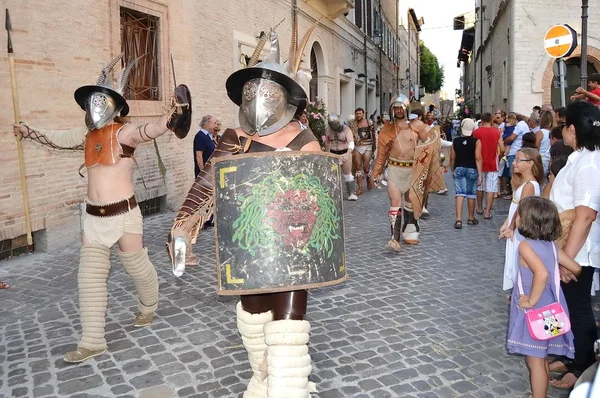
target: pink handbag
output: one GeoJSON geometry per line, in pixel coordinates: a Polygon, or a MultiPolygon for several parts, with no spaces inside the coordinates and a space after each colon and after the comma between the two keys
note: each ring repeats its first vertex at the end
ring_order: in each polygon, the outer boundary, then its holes
{"type": "MultiPolygon", "coordinates": [[[[538,309],[525,310],[527,323],[529,332],[532,338],[538,340],[548,340],[567,333],[571,328],[569,317],[560,303],[560,293],[555,296],[556,302],[550,304],[538,309]]],[[[555,270],[554,274],[556,293],[560,292],[560,285],[559,268],[556,244],[553,243],[553,252],[555,260],[555,270]]],[[[521,279],[521,274],[519,270],[518,277],[518,282],[519,294],[524,295],[521,279]]]]}

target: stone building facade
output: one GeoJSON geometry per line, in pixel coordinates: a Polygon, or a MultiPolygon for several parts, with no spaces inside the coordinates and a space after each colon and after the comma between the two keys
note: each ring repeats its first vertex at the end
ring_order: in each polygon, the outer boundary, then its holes
{"type": "MultiPolygon", "coordinates": [[[[171,55],[175,69],[177,83],[186,83],[192,92],[194,117],[192,131],[183,141],[168,133],[156,140],[166,171],[164,175],[159,171],[157,154],[152,143],[141,144],[135,152],[140,169],[135,171],[136,195],[145,212],[178,208],[193,179],[192,142],[202,116],[211,113],[223,121],[223,128],[237,125],[235,105],[227,98],[224,82],[233,71],[244,67],[259,39],[260,33],[278,25],[282,57],[286,60],[291,34],[292,11],[298,14],[300,37],[316,22],[320,21],[305,50],[302,67],[313,73],[309,96],[323,98],[329,111],[349,115],[359,106],[372,113],[387,102],[398,84],[397,64],[404,63],[397,34],[398,16],[398,0],[250,0],[241,1],[177,0],[80,0],[76,2],[20,0],[5,0],[12,20],[21,119],[37,127],[48,129],[68,129],[83,123],[83,113],[73,99],[73,90],[84,84],[92,84],[105,63],[124,50],[128,57],[147,54],[132,73],[132,82],[128,94],[133,122],[151,120],[160,116],[168,105],[173,86],[171,55]],[[147,187],[142,186],[142,175],[147,187]]],[[[77,170],[83,161],[83,153],[50,150],[25,139],[23,143],[32,228],[37,250],[52,250],[80,240],[80,219],[87,181],[78,175],[77,170]]],[[[15,139],[12,133],[13,112],[10,90],[3,90],[0,101],[0,259],[7,256],[7,252],[26,231],[15,139]]],[[[0,59],[0,87],[11,87],[7,58],[4,54],[0,59]]],[[[6,32],[2,30],[0,40],[6,41],[6,32]]]]}
{"type": "MultiPolygon", "coordinates": [[[[568,24],[578,32],[581,44],[581,2],[568,2],[557,0],[549,0],[542,3],[535,0],[478,0],[476,6],[477,20],[474,27],[474,45],[470,59],[465,66],[463,88],[465,99],[474,101],[476,112],[492,111],[498,108],[528,114],[535,105],[551,104],[560,107],[560,91],[556,84],[552,69],[553,59],[546,54],[543,47],[545,33],[555,24],[568,24]]],[[[600,26],[593,23],[593,15],[600,15],[600,2],[591,1],[589,5],[588,40],[588,75],[600,71],[600,26]]],[[[581,51],[579,46],[567,60],[567,99],[579,85],[580,57],[581,51]]]]}

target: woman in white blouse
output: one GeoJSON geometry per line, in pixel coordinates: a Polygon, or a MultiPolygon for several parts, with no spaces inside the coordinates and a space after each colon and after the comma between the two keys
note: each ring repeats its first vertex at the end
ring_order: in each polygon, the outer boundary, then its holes
{"type": "Polygon", "coordinates": [[[551,370],[568,370],[560,380],[550,380],[555,388],[570,389],[584,370],[595,362],[593,347],[594,342],[597,338],[597,331],[591,303],[591,290],[594,271],[600,264],[594,257],[600,243],[600,227],[597,215],[600,208],[600,109],[592,104],[580,101],[567,106],[566,121],[562,123],[563,142],[575,150],[568,158],[567,164],[556,176],[549,196],[561,213],[574,210],[574,218],[564,246],[564,251],[582,266],[582,274],[577,278],[561,266],[560,271],[563,290],[568,307],[575,343],[575,360],[571,363],[562,363],[558,361],[551,364],[551,370]]]}

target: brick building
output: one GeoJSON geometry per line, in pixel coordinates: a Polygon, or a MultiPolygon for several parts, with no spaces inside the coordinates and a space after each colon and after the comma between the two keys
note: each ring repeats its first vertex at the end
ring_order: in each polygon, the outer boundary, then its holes
{"type": "MultiPolygon", "coordinates": [[[[471,53],[459,60],[464,68],[463,92],[465,99],[474,101],[476,112],[492,111],[498,108],[529,114],[533,106],[552,103],[555,107],[560,105],[560,90],[555,84],[555,78],[552,71],[553,59],[546,55],[543,44],[545,34],[551,26],[558,24],[568,24],[578,32],[581,44],[581,1],[568,2],[557,0],[549,0],[542,3],[536,0],[477,0],[475,13],[477,17],[474,27],[466,26],[461,49],[471,53]],[[464,48],[464,44],[470,41],[467,36],[471,36],[472,48],[464,48]]],[[[588,75],[600,71],[600,27],[590,18],[588,24],[588,75]]],[[[578,47],[567,61],[567,99],[579,86],[580,58],[581,51],[578,47]]],[[[600,14],[600,2],[591,1],[588,14],[592,16],[600,14]]]]}
{"type": "MultiPolygon", "coordinates": [[[[386,103],[399,83],[398,64],[406,65],[398,37],[398,0],[247,0],[243,1],[145,0],[58,1],[8,0],[4,3],[11,12],[21,118],[34,126],[47,129],[67,129],[83,123],[83,113],[72,98],[76,87],[95,81],[103,64],[124,50],[128,59],[147,54],[133,71],[127,93],[133,121],[148,121],[161,115],[168,104],[173,85],[170,63],[172,53],[178,83],[186,83],[192,92],[194,117],[192,130],[186,139],[179,141],[171,132],[156,140],[166,171],[163,176],[159,170],[157,154],[152,143],[141,144],[135,154],[141,169],[135,171],[136,195],[146,214],[159,210],[178,208],[193,179],[192,141],[202,115],[210,113],[221,119],[224,127],[237,125],[236,108],[225,94],[225,80],[233,71],[244,67],[248,56],[252,54],[260,33],[278,25],[283,60],[287,55],[293,9],[298,13],[300,36],[316,21],[320,21],[304,53],[304,66],[313,73],[309,96],[323,98],[329,111],[351,114],[358,105],[372,113],[386,103]],[[147,187],[142,186],[142,175],[147,187]]],[[[30,141],[23,141],[32,226],[37,250],[52,250],[80,240],[80,218],[87,182],[76,171],[83,160],[83,153],[50,150],[30,141]]],[[[11,131],[13,117],[10,90],[2,90],[0,103],[0,259],[10,256],[21,243],[26,230],[15,139],[11,131]]],[[[6,55],[0,57],[0,87],[10,87],[10,75],[6,55]]],[[[2,30],[0,40],[6,41],[6,32],[2,30]]]]}

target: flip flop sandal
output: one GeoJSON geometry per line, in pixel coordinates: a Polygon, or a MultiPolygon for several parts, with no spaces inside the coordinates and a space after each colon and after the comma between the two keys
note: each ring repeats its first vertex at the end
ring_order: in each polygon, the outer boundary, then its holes
{"type": "Polygon", "coordinates": [[[5,289],[11,288],[9,284],[4,282],[0,282],[0,290],[5,289]]]}
{"type": "Polygon", "coordinates": [[[558,378],[550,380],[549,385],[550,386],[555,389],[569,391],[573,389],[577,380],[581,375],[582,372],[576,371],[568,371],[564,373],[558,378]],[[556,386],[551,383],[551,381],[559,381],[563,379],[567,374],[574,374],[572,375],[576,377],[576,379],[572,386],[556,386]]]}
{"type": "Polygon", "coordinates": [[[455,229],[462,229],[462,222],[460,221],[455,221],[454,226],[455,229]]]}
{"type": "Polygon", "coordinates": [[[473,218],[475,219],[469,220],[468,219],[467,224],[470,225],[478,225],[479,223],[478,219],[473,218]]]}
{"type": "Polygon", "coordinates": [[[481,211],[481,212],[478,210],[476,210],[476,213],[480,215],[483,215],[484,213],[484,211],[481,211]]]}
{"type": "Polygon", "coordinates": [[[490,216],[484,216],[484,219],[488,220],[493,218],[493,214],[488,215],[490,216]]]}

